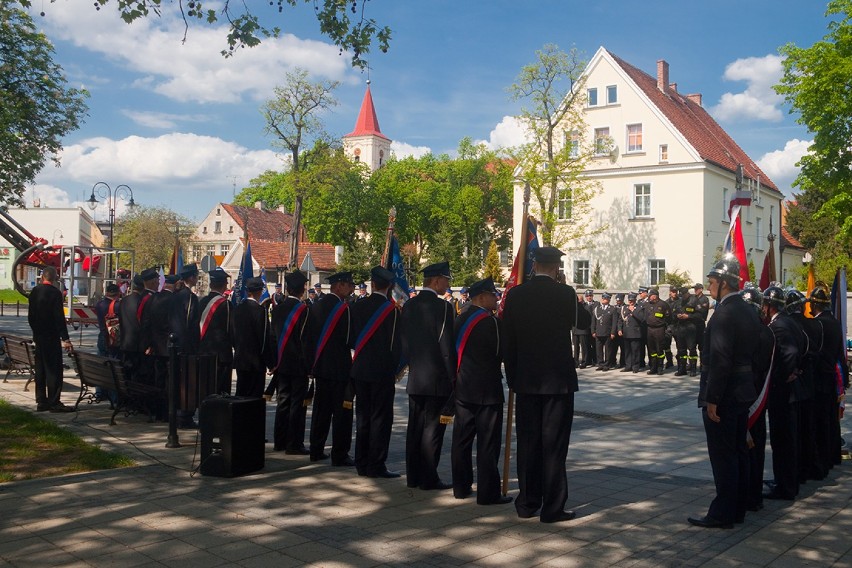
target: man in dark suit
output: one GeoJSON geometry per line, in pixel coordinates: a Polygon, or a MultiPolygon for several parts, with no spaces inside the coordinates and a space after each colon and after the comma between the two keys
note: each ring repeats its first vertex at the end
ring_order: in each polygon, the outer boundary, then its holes
{"type": "Polygon", "coordinates": [[[165,388],[168,383],[168,360],[169,356],[168,347],[172,314],[174,307],[175,285],[181,278],[177,275],[166,275],[162,291],[154,293],[150,301],[150,337],[155,376],[155,384],[160,387],[165,388]]]}
{"type": "Polygon", "coordinates": [[[615,308],[610,305],[611,294],[605,291],[601,297],[601,301],[593,308],[592,313],[591,331],[592,335],[595,339],[596,351],[596,358],[598,362],[597,371],[608,371],[614,364],[614,355],[612,342],[615,336],[616,330],[617,317],[615,308]]]}
{"type": "Polygon", "coordinates": [[[393,420],[393,407],[396,381],[401,355],[399,313],[394,303],[388,296],[394,277],[392,272],[380,266],[371,268],[371,294],[351,305],[352,327],[349,335],[351,347],[354,351],[351,373],[356,397],[356,420],[355,463],[358,474],[370,477],[395,478],[400,477],[400,473],[388,470],[386,464],[393,420]]]}
{"type": "Polygon", "coordinates": [[[691,524],[706,528],[733,528],[733,523],[743,521],[748,504],[749,478],[749,457],[747,439],[749,405],[757,398],[754,382],[754,359],[760,350],[760,321],[756,313],[739,294],[739,262],[729,254],[717,262],[708,273],[710,295],[716,300],[716,308],[705,329],[698,404],[701,408],[710,460],[716,487],[716,495],[704,517],[688,517],[691,524]]]}
{"type": "Polygon", "coordinates": [[[588,328],[591,322],[590,314],[580,306],[574,288],[556,281],[563,253],[554,247],[540,247],[533,255],[535,276],[528,281],[508,291],[503,317],[505,342],[504,359],[508,383],[517,395],[517,469],[520,492],[514,504],[520,518],[531,518],[540,513],[540,522],[549,523],[572,520],[576,513],[564,510],[568,495],[565,465],[574,413],[574,394],[579,388],[571,347],[571,327],[588,328]]]}
{"type": "Polygon", "coordinates": [[[640,367],[641,355],[644,345],[642,341],[642,325],[644,316],[642,308],[637,306],[637,294],[631,292],[627,294],[627,304],[621,307],[617,315],[617,335],[622,338],[625,355],[625,364],[621,371],[637,373],[640,367]]]}
{"type": "Polygon", "coordinates": [[[496,289],[491,277],[472,284],[467,290],[470,302],[455,321],[454,328],[457,339],[458,371],[454,387],[455,401],[455,418],[452,440],[453,493],[457,499],[467,498],[472,492],[473,475],[472,452],[474,437],[477,441],[477,503],[483,505],[511,503],[512,497],[502,496],[499,467],[504,401],[501,367],[502,360],[500,322],[492,313],[497,307],[496,289]]]}
{"type": "Polygon", "coordinates": [[[312,361],[308,361],[305,349],[305,343],[311,335],[310,325],[309,308],[301,299],[304,295],[307,279],[304,273],[297,270],[285,275],[287,295],[275,302],[271,317],[273,331],[276,337],[277,366],[267,391],[268,395],[277,390],[277,402],[274,426],[274,449],[293,455],[309,455],[304,442],[307,407],[304,403],[308,397],[309,383],[308,376],[312,361]]]}
{"type": "Polygon", "coordinates": [[[330,292],[322,295],[315,305],[311,307],[312,333],[309,350],[315,381],[315,394],[310,435],[310,460],[317,461],[329,457],[324,451],[330,428],[332,433],[331,462],[333,466],[352,466],[356,464],[349,454],[351,448],[353,419],[350,371],[352,362],[349,346],[350,317],[349,306],[346,300],[355,288],[351,272],[341,272],[329,276],[330,292]]]}
{"type": "Polygon", "coordinates": [[[136,317],[140,324],[139,335],[139,351],[138,364],[132,374],[132,380],[154,385],[157,381],[156,368],[156,357],[154,349],[156,312],[155,308],[157,291],[159,283],[159,274],[157,269],[153,267],[140,272],[144,287],[136,311],[136,317]]]}
{"type": "Polygon", "coordinates": [[[179,353],[188,354],[197,354],[199,339],[199,321],[200,317],[199,304],[199,299],[192,289],[198,282],[198,266],[193,263],[181,268],[179,276],[182,284],[175,289],[174,306],[170,320],[170,327],[175,336],[176,345],[179,353]]]}
{"type": "Polygon", "coordinates": [[[68,334],[63,305],[62,294],[56,285],[57,273],[55,268],[48,266],[42,270],[42,282],[32,289],[29,299],[28,321],[32,331],[35,348],[34,358],[35,392],[37,411],[64,412],[74,412],[73,408],[65,405],[60,401],[63,384],[63,372],[62,349],[70,352],[73,348],[68,334]]]}
{"type": "Polygon", "coordinates": [[[216,355],[217,359],[216,376],[216,393],[230,395],[234,357],[233,351],[234,339],[233,317],[231,304],[224,295],[227,285],[228,273],[219,267],[209,272],[210,293],[200,300],[198,308],[200,314],[199,329],[199,355],[216,355]]]}
{"type": "Polygon", "coordinates": [[[454,307],[442,299],[451,279],[449,262],[439,262],[423,268],[424,282],[422,290],[404,305],[402,315],[402,336],[403,358],[409,365],[407,392],[409,396],[409,415],[406,442],[406,471],[408,487],[418,487],[424,490],[449,489],[453,486],[441,480],[437,472],[447,420],[442,419],[452,402],[453,382],[456,374],[457,364],[453,326],[455,315],[454,307]]]}
{"type": "Polygon", "coordinates": [[[262,398],[264,390],[266,370],[275,367],[275,343],[266,309],[258,302],[265,286],[261,278],[249,278],[246,284],[247,298],[234,309],[234,340],[235,351],[234,358],[237,375],[235,395],[262,398]]]}

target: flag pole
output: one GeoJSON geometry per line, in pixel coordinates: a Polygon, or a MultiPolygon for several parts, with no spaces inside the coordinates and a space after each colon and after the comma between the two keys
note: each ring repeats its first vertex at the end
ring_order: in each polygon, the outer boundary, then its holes
{"type": "Polygon", "coordinates": [[[394,225],[397,212],[395,206],[391,206],[388,214],[389,218],[385,245],[381,261],[381,265],[384,267],[388,267],[388,262],[390,258],[390,250],[391,242],[394,232],[394,225]]]}
{"type": "MultiPolygon", "coordinates": [[[[516,285],[522,284],[525,277],[526,267],[525,269],[527,252],[529,205],[531,189],[529,183],[525,183],[523,198],[523,208],[521,222],[521,239],[516,259],[518,268],[516,285]]],[[[508,393],[506,427],[504,449],[504,457],[502,477],[502,495],[506,496],[508,492],[511,451],[511,443],[513,422],[514,404],[514,391],[510,387],[508,393]]]]}

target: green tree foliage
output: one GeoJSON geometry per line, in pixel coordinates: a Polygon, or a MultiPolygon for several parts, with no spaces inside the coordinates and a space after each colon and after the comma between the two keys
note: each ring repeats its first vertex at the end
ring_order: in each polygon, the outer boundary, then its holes
{"type": "Polygon", "coordinates": [[[816,191],[826,198],[815,213],[833,219],[840,229],[838,235],[846,241],[852,240],[852,147],[849,142],[852,138],[852,98],[849,91],[852,74],[852,21],[852,0],[833,0],[828,3],[826,17],[830,18],[827,36],[807,49],[789,43],[782,47],[784,74],[780,84],[775,87],[791,107],[791,112],[799,115],[797,121],[807,127],[814,137],[809,153],[800,160],[801,171],[795,183],[805,193],[816,191]]]}
{"type": "MultiPolygon", "coordinates": [[[[129,249],[135,251],[135,268],[137,272],[147,268],[163,265],[168,267],[174,250],[176,229],[179,230],[182,249],[186,251],[186,242],[192,236],[184,229],[196,226],[194,221],[164,207],[145,207],[139,206],[116,220],[114,231],[114,248],[129,249]]],[[[119,266],[126,266],[130,261],[125,258],[120,258],[119,266]]]]}
{"type": "Polygon", "coordinates": [[[48,159],[59,165],[57,154],[62,148],[62,138],[79,127],[87,113],[86,92],[68,87],[61,67],[53,62],[53,47],[44,35],[38,32],[28,14],[5,3],[0,3],[0,203],[22,205],[21,197],[27,184],[31,183],[48,159]]]}
{"type": "Polygon", "coordinates": [[[589,143],[584,114],[586,98],[583,72],[585,64],[576,48],[566,54],[553,44],[547,44],[536,53],[536,61],[523,67],[515,82],[508,88],[512,100],[524,100],[529,105],[522,108],[520,119],[533,141],[514,151],[523,168],[522,179],[530,185],[532,200],[530,213],[541,220],[541,238],[544,245],[562,247],[580,239],[586,239],[600,233],[607,227],[591,228],[591,199],[601,191],[599,183],[583,175],[594,155],[609,151],[610,140],[589,143]]]}
{"type": "MultiPolygon", "coordinates": [[[[264,38],[279,37],[282,30],[277,27],[268,27],[262,24],[256,10],[252,10],[253,3],[230,0],[203,2],[199,0],[116,0],[113,4],[124,22],[130,24],[140,19],[155,16],[160,17],[164,12],[177,11],[185,24],[184,41],[186,41],[190,25],[207,25],[214,26],[223,20],[228,22],[227,49],[221,51],[222,56],[229,57],[235,54],[238,48],[253,47],[261,43],[264,38]]],[[[373,19],[366,16],[366,0],[301,0],[271,0],[261,4],[268,4],[267,8],[283,13],[285,4],[294,7],[301,3],[312,5],[322,33],[340,48],[340,53],[351,52],[353,67],[366,68],[366,61],[362,58],[369,53],[374,40],[382,52],[387,52],[392,32],[387,26],[381,26],[373,19]]],[[[93,0],[94,7],[97,11],[110,4],[110,0],[93,0]]],[[[32,0],[16,0],[21,6],[29,8],[32,4],[32,0]]]]}
{"type": "Polygon", "coordinates": [[[602,276],[600,262],[596,261],[593,271],[591,279],[591,284],[593,288],[598,289],[602,289],[607,287],[606,283],[602,276]]]}
{"type": "Polygon", "coordinates": [[[339,271],[349,271],[353,273],[353,279],[356,283],[369,281],[370,277],[370,269],[374,266],[380,264],[381,260],[382,251],[378,249],[375,239],[369,242],[359,238],[354,240],[352,244],[345,248],[338,267],[339,271]]]}
{"type": "Polygon", "coordinates": [[[692,280],[688,271],[681,271],[675,268],[674,270],[665,272],[664,281],[673,288],[688,287],[692,286],[692,280]]]}
{"type": "Polygon", "coordinates": [[[496,241],[492,240],[489,245],[485,260],[485,265],[483,274],[483,278],[491,278],[494,282],[499,284],[503,279],[498,249],[496,241]]]}

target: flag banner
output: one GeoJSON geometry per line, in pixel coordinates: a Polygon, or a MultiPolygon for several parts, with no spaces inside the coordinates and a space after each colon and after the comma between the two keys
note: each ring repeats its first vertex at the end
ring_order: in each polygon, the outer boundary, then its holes
{"type": "Polygon", "coordinates": [[[837,270],[832,286],[831,295],[833,313],[835,317],[840,323],[842,344],[840,352],[843,360],[836,361],[837,393],[840,405],[840,416],[842,419],[845,409],[845,385],[847,381],[848,368],[847,359],[847,276],[845,267],[842,267],[837,270]]]}
{"type": "Polygon", "coordinates": [[[250,241],[247,240],[246,245],[245,252],[241,262],[240,269],[235,283],[233,292],[231,296],[232,302],[235,306],[243,302],[247,296],[246,284],[248,279],[253,278],[253,263],[251,251],[250,241]]]}
{"type": "Polygon", "coordinates": [[[740,206],[735,206],[732,212],[731,223],[723,247],[723,254],[731,254],[735,256],[739,263],[740,267],[740,276],[739,289],[743,289],[744,284],[750,279],[749,273],[747,256],[742,233],[740,210],[740,206]]]}
{"type": "MultiPolygon", "coordinates": [[[[526,226],[526,237],[521,245],[526,247],[524,257],[523,277],[521,281],[532,272],[532,261],[530,253],[539,247],[539,243],[537,237],[537,226],[534,220],[528,216],[526,226]]],[[[520,249],[515,256],[512,269],[501,298],[498,308],[498,315],[502,316],[505,300],[510,289],[519,283],[519,260],[522,255],[520,249]]]]}
{"type": "Polygon", "coordinates": [[[270,300],[270,295],[268,291],[267,283],[265,275],[265,268],[261,267],[260,272],[260,277],[263,282],[264,287],[261,296],[259,300],[261,303],[266,300],[270,300]]]}
{"type": "MultiPolygon", "coordinates": [[[[811,294],[813,291],[816,285],[815,273],[814,268],[814,264],[815,263],[811,262],[808,268],[806,297],[810,298],[811,294]]],[[[809,301],[804,306],[804,315],[809,318],[813,317],[809,301]]]]}
{"type": "Polygon", "coordinates": [[[402,304],[409,299],[410,292],[410,288],[406,277],[404,265],[397,238],[392,235],[390,245],[390,253],[388,256],[388,264],[387,269],[394,273],[395,279],[391,288],[391,293],[394,301],[398,304],[402,304]]]}
{"type": "Polygon", "coordinates": [[[158,280],[158,292],[163,290],[165,283],[165,275],[163,266],[160,266],[158,280]]]}
{"type": "Polygon", "coordinates": [[[735,191],[729,203],[728,212],[729,219],[731,217],[734,207],[750,206],[752,201],[752,193],[747,190],[738,190],[740,191],[735,191]]]}
{"type": "Polygon", "coordinates": [[[759,282],[759,286],[761,290],[765,290],[771,283],[777,281],[775,263],[774,243],[770,242],[770,246],[765,258],[759,282]]]}

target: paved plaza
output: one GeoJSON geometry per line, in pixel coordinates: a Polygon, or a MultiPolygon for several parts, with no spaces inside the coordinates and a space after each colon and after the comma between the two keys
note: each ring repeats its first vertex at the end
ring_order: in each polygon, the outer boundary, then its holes
{"type": "MultiPolygon", "coordinates": [[[[265,468],[255,474],[229,479],[190,474],[200,459],[196,431],[180,430],[181,449],[166,449],[167,425],[146,423],[146,417],[118,415],[116,426],[109,426],[110,410],[104,405],[82,405],[78,414],[41,413],[100,446],[135,458],[138,467],[0,484],[0,566],[200,566],[299,566],[350,567],[385,566],[545,566],[550,567],[595,566],[852,566],[852,461],[834,468],[824,481],[805,484],[796,502],[765,501],[765,508],[731,530],[700,529],[686,523],[687,516],[705,513],[714,491],[700,414],[696,406],[697,378],[594,371],[580,370],[580,388],[568,459],[569,508],[577,510],[576,520],[552,525],[517,518],[513,505],[477,506],[474,497],[456,501],[451,492],[408,489],[403,479],[373,479],[356,476],[353,468],[339,468],[274,451],[268,443],[265,468]]],[[[404,472],[404,446],[407,405],[403,382],[397,386],[396,411],[388,468],[404,472]]],[[[14,374],[0,389],[0,396],[14,404],[35,410],[32,392],[23,392],[25,379],[14,374]]],[[[77,349],[94,352],[95,329],[89,328],[71,334],[77,349]]],[[[28,335],[25,318],[0,317],[0,331],[28,335]]],[[[63,402],[73,404],[79,391],[73,370],[68,370],[63,402]]],[[[443,480],[450,480],[450,432],[448,428],[440,467],[443,480]]],[[[271,439],[274,406],[267,405],[267,431],[271,439]]],[[[517,496],[517,481],[513,462],[509,495],[517,496]]],[[[844,438],[852,439],[849,418],[842,421],[844,438]]],[[[767,447],[767,477],[771,478],[771,450],[767,447]]]]}

